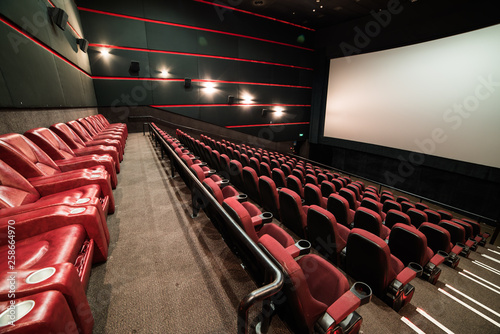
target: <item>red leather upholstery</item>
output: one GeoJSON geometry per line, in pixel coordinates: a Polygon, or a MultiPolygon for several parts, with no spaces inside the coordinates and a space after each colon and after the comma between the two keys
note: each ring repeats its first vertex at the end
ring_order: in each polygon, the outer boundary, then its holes
{"type": "MultiPolygon", "coordinates": [[[[277,303],[278,311],[287,322],[295,333],[312,333],[316,322],[327,312],[333,317],[336,325],[340,324],[359,304],[359,300],[355,301],[355,307],[343,297],[346,293],[350,295],[348,282],[345,276],[329,262],[319,256],[312,254],[304,255],[297,261],[277,242],[269,236],[262,236],[259,241],[284,270],[285,276],[284,296],[280,296],[282,303],[277,303]],[[342,298],[343,303],[335,303],[342,298]]],[[[357,314],[353,316],[354,322],[359,322],[359,325],[352,325],[353,328],[359,329],[361,319],[357,314]]],[[[340,332],[345,333],[341,328],[340,332]]]]}
{"type": "Polygon", "coordinates": [[[286,187],[286,179],[283,170],[276,168],[274,168],[271,172],[272,178],[275,183],[277,188],[281,188],[286,187]]]}
{"type": "Polygon", "coordinates": [[[238,202],[235,198],[228,198],[224,200],[223,205],[224,209],[230,214],[232,218],[236,220],[243,228],[249,237],[256,243],[260,237],[264,235],[268,235],[275,239],[285,248],[294,244],[293,238],[286,232],[278,226],[272,223],[264,224],[257,232],[254,223],[252,222],[252,218],[258,210],[253,204],[247,202],[242,204],[238,202]]]}
{"type": "Polygon", "coordinates": [[[116,162],[121,162],[123,159],[123,152],[119,143],[120,142],[114,142],[115,146],[110,144],[114,143],[110,140],[106,140],[89,142],[88,146],[67,124],[61,123],[57,123],[50,126],[50,130],[57,134],[73,151],[76,155],[97,154],[110,154],[116,162]]]}
{"type": "Polygon", "coordinates": [[[327,208],[327,198],[323,196],[319,187],[318,186],[311,183],[309,183],[304,186],[304,196],[305,204],[308,205],[316,205],[320,206],[325,209],[327,208]]]}
{"type": "Polygon", "coordinates": [[[365,207],[378,213],[382,219],[382,221],[384,221],[386,217],[386,213],[382,210],[383,206],[382,203],[379,202],[371,198],[366,197],[362,200],[360,205],[361,207],[365,207]]]}
{"type": "Polygon", "coordinates": [[[407,225],[411,225],[411,220],[409,216],[401,211],[395,210],[396,209],[392,209],[387,212],[385,223],[385,227],[392,228],[395,224],[400,223],[406,224],[407,225]]]}
{"type": "Polygon", "coordinates": [[[259,189],[263,208],[266,210],[271,212],[276,219],[281,220],[279,209],[279,197],[276,185],[274,181],[270,177],[264,176],[259,177],[259,189]]]}
{"type": "Polygon", "coordinates": [[[245,191],[250,198],[260,205],[261,201],[259,189],[258,178],[259,177],[257,171],[252,168],[247,166],[242,169],[242,175],[244,186],[245,191]]]}
{"type": "Polygon", "coordinates": [[[50,130],[45,128],[38,128],[27,131],[24,135],[44,151],[58,166],[63,171],[85,168],[90,168],[101,165],[105,167],[106,170],[110,175],[112,187],[116,189],[117,181],[117,165],[110,155],[96,155],[96,154],[77,157],[75,153],[57,135],[50,130]]]}
{"type": "MultiPolygon", "coordinates": [[[[94,321],[85,293],[86,283],[82,283],[78,274],[73,264],[68,263],[52,264],[47,268],[52,268],[56,270],[51,276],[44,280],[36,283],[27,283],[26,281],[30,275],[43,268],[43,267],[31,269],[16,269],[16,298],[23,298],[47,291],[57,291],[63,295],[66,303],[71,311],[73,318],[80,333],[91,334],[94,321]]],[[[6,271],[0,273],[0,303],[9,300],[9,279],[11,274],[6,271]]],[[[0,307],[0,313],[3,311],[0,307]]]]}
{"type": "Polygon", "coordinates": [[[38,191],[42,196],[71,189],[85,185],[96,184],[100,186],[103,194],[109,198],[109,212],[113,213],[115,207],[111,184],[110,176],[103,166],[99,166],[91,168],[68,171],[63,173],[50,157],[31,141],[22,135],[16,134],[0,135],[0,153],[3,160],[15,170],[25,177],[38,191]]]}
{"type": "Polygon", "coordinates": [[[428,218],[426,213],[422,211],[415,208],[411,208],[406,211],[406,214],[410,217],[412,225],[416,227],[417,228],[423,223],[428,221],[428,218]]]}
{"type": "Polygon", "coordinates": [[[354,220],[354,228],[358,228],[366,230],[372,233],[385,240],[390,235],[390,229],[386,226],[382,224],[382,220],[379,214],[372,210],[368,209],[364,207],[360,207],[355,213],[354,220]]]}
{"type": "Polygon", "coordinates": [[[119,139],[112,136],[91,136],[83,126],[79,122],[75,121],[71,121],[66,123],[80,138],[87,146],[91,145],[107,145],[114,146],[123,156],[124,150],[124,146],[119,139]]]}
{"type": "MultiPolygon", "coordinates": [[[[56,229],[62,228],[71,225],[78,226],[83,230],[83,234],[94,240],[96,247],[94,254],[93,261],[97,263],[106,261],[108,253],[109,240],[106,236],[107,228],[106,223],[102,221],[99,212],[93,207],[73,207],[60,205],[58,206],[51,206],[0,218],[0,235],[7,236],[8,232],[9,221],[15,221],[16,235],[16,249],[19,250],[19,242],[26,239],[35,238],[44,233],[48,233],[56,229]]],[[[65,237],[62,233],[57,242],[50,246],[49,248],[57,247],[59,241],[64,242],[65,237]]],[[[0,246],[7,246],[7,238],[5,237],[0,239],[0,246]]],[[[21,268],[17,262],[23,262],[16,258],[16,268],[21,268]]],[[[16,256],[21,254],[16,251],[16,256]]]]}
{"type": "MultiPolygon", "coordinates": [[[[30,312],[20,319],[14,322],[14,326],[7,325],[7,327],[3,327],[2,333],[29,334],[35,333],[39,334],[62,333],[67,333],[68,329],[73,328],[76,332],[77,326],[73,316],[65,298],[59,291],[48,291],[14,299],[16,306],[22,305],[26,306],[28,302],[34,304],[30,312]]],[[[2,301],[0,304],[0,312],[6,311],[10,306],[10,301],[2,301]]]]}
{"type": "Polygon", "coordinates": [[[226,186],[221,189],[216,182],[209,178],[204,178],[203,183],[205,186],[218,202],[221,205],[224,200],[224,199],[232,197],[238,197],[239,194],[238,191],[231,186],[226,186]]]}
{"type": "MultiPolygon", "coordinates": [[[[4,217],[15,214],[34,210],[39,208],[63,204],[70,206],[79,207],[94,206],[99,213],[103,222],[105,222],[109,207],[109,198],[103,195],[99,185],[89,185],[57,193],[47,195],[42,197],[37,190],[21,175],[0,159],[0,217],[4,217]]],[[[109,241],[109,235],[107,237],[109,241]]]]}
{"type": "Polygon", "coordinates": [[[81,124],[90,135],[93,138],[97,139],[102,138],[119,140],[123,148],[124,146],[125,148],[125,138],[121,134],[117,133],[112,130],[108,130],[100,132],[96,131],[92,125],[85,119],[84,118],[80,118],[76,121],[81,124]]]}
{"type": "Polygon", "coordinates": [[[356,198],[355,192],[350,189],[346,188],[341,188],[338,193],[341,196],[347,199],[350,208],[355,211],[359,208],[360,204],[360,203],[356,198]]]}

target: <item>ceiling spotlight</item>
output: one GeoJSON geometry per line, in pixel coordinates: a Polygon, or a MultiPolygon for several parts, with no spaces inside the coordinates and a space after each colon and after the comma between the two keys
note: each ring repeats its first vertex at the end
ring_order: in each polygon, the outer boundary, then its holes
{"type": "Polygon", "coordinates": [[[104,49],[100,49],[102,50],[100,51],[103,56],[108,56],[109,54],[109,50],[105,48],[104,49]]]}
{"type": "Polygon", "coordinates": [[[285,110],[281,107],[275,107],[274,110],[274,115],[277,117],[279,117],[283,115],[283,110],[285,110]]]}
{"type": "Polygon", "coordinates": [[[314,12],[317,10],[315,9],[311,10],[314,12]]]}
{"type": "Polygon", "coordinates": [[[168,75],[168,71],[166,70],[161,70],[161,76],[166,77],[168,75]]]}

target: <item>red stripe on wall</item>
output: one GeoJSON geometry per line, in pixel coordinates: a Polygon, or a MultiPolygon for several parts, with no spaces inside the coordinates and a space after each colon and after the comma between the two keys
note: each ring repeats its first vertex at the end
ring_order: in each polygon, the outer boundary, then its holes
{"type": "Polygon", "coordinates": [[[176,55],[200,57],[217,59],[238,61],[254,63],[279,66],[301,69],[312,71],[313,69],[311,68],[293,65],[269,62],[249,59],[230,57],[218,56],[202,54],[191,53],[172,51],[168,51],[151,49],[128,47],[124,47],[102,44],[89,43],[90,47],[115,49],[120,50],[124,50],[144,52],[159,53],[176,55]]]}
{"type": "MultiPolygon", "coordinates": [[[[278,87],[292,88],[307,89],[312,89],[312,87],[306,86],[279,84],[265,83],[249,82],[227,81],[222,80],[202,79],[192,79],[192,82],[201,82],[206,83],[210,82],[219,83],[233,84],[252,85],[256,85],[278,87]]],[[[131,80],[154,81],[184,81],[184,79],[176,78],[148,78],[144,77],[140,78],[136,77],[123,77],[93,76],[92,79],[105,80],[128,80],[133,81],[131,80]]]]}
{"type": "Polygon", "coordinates": [[[202,0],[194,0],[194,1],[224,8],[231,10],[236,11],[255,16],[271,20],[290,25],[298,27],[304,29],[312,31],[315,31],[315,29],[310,28],[286,21],[267,16],[252,12],[225,5],[218,3],[202,0]]]}
{"type": "Polygon", "coordinates": [[[65,62],[90,78],[91,77],[89,73],[88,73],[77,65],[72,62],[42,42],[38,40],[14,25],[5,20],[4,18],[0,17],[0,22],[4,23],[5,24],[17,32],[30,40],[52,54],[65,62]]]}
{"type": "Polygon", "coordinates": [[[91,9],[82,7],[78,7],[79,10],[84,11],[100,14],[117,17],[129,19],[146,22],[165,25],[183,28],[196,30],[216,33],[226,35],[244,38],[270,43],[311,51],[314,51],[314,49],[308,48],[286,43],[270,40],[265,39],[251,36],[228,32],[222,31],[206,28],[191,26],[187,25],[156,20],[143,18],[120,14],[91,9]]]}
{"type": "Polygon", "coordinates": [[[311,123],[309,122],[297,122],[293,123],[282,123],[262,124],[257,124],[243,125],[239,125],[225,126],[225,128],[238,128],[257,127],[276,126],[280,126],[299,125],[306,125],[311,123]]]}

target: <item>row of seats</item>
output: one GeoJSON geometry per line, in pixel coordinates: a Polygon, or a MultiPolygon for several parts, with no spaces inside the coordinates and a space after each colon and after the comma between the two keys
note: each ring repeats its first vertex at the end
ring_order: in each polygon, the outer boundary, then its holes
{"type": "Polygon", "coordinates": [[[14,133],[0,135],[0,274],[0,332],[17,333],[92,333],[94,320],[86,296],[86,292],[92,264],[106,262],[110,237],[107,222],[107,215],[115,212],[115,203],[112,189],[116,187],[128,132],[125,124],[110,124],[103,115],[94,115],[65,123],[59,123],[46,128],[31,129],[22,135],[14,133]]]}
{"type": "Polygon", "coordinates": [[[277,311],[296,333],[312,333],[315,326],[319,326],[326,332],[358,333],[363,319],[355,310],[370,300],[371,296],[371,289],[365,283],[355,283],[350,289],[347,279],[340,270],[320,256],[313,254],[308,254],[310,249],[310,243],[304,240],[295,241],[291,235],[278,225],[273,222],[273,214],[269,212],[263,212],[254,204],[250,202],[247,194],[241,193],[229,183],[226,173],[214,170],[193,151],[173,137],[163,131],[153,123],[151,125],[190,169],[223,208],[242,228],[253,241],[262,245],[263,249],[283,268],[285,277],[285,285],[281,293],[273,299],[273,304],[277,307],[277,311]],[[311,275],[310,268],[316,268],[315,275],[311,275]]]}
{"type": "Polygon", "coordinates": [[[478,244],[484,245],[488,234],[480,234],[479,223],[468,220],[454,219],[449,212],[442,210],[434,211],[422,203],[412,204],[409,199],[401,196],[396,199],[390,191],[384,190],[380,195],[377,188],[373,186],[366,187],[362,181],[351,182],[350,178],[342,176],[279,154],[253,149],[246,145],[235,145],[226,141],[217,142],[201,134],[201,140],[195,140],[181,131],[177,131],[177,136],[185,144],[219,168],[230,178],[231,182],[247,192],[251,199],[273,213],[276,218],[300,237],[309,239],[320,252],[333,263],[340,264],[340,252],[347,244],[349,229],[364,229],[389,244],[388,251],[406,265],[413,262],[418,264],[424,269],[422,277],[434,284],[438,280],[441,270],[437,267],[444,262],[454,268],[459,264],[458,254],[467,257],[471,249],[475,250],[478,244]],[[439,219],[430,222],[426,215],[428,211],[439,219]],[[326,245],[331,246],[332,240],[337,247],[322,247],[326,245]],[[325,212],[333,213],[329,220],[325,212]],[[318,208],[325,210],[322,214],[318,214],[318,208]],[[310,211],[312,205],[316,206],[316,210],[310,211]],[[344,226],[336,225],[337,220],[344,226]],[[247,159],[250,154],[253,158],[247,159]],[[271,171],[269,165],[274,167],[271,171]]]}

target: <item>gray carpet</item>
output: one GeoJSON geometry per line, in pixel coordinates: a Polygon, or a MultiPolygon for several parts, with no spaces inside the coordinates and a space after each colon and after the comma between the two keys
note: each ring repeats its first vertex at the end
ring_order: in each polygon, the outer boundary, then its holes
{"type": "MultiPolygon", "coordinates": [[[[119,179],[119,185],[114,192],[117,206],[116,214],[107,217],[111,240],[108,262],[93,267],[87,294],[95,320],[94,333],[236,333],[236,308],[241,299],[256,287],[203,212],[195,219],[191,218],[190,193],[179,176],[171,178],[169,174],[170,168],[168,161],[159,159],[159,154],[148,138],[140,133],[132,133],[129,137],[119,179]]],[[[500,333],[499,328],[438,291],[439,287],[457,296],[498,322],[500,318],[453,292],[443,284],[450,284],[500,313],[500,300],[497,293],[459,274],[460,270],[466,269],[500,286],[500,276],[479,266],[471,261],[478,260],[500,270],[500,264],[482,255],[483,253],[499,260],[500,255],[489,250],[500,251],[496,246],[488,245],[488,249],[481,247],[467,259],[462,258],[457,271],[442,265],[442,276],[436,286],[419,279],[413,281],[416,291],[411,303],[397,313],[374,296],[372,302],[358,309],[363,318],[362,333],[368,334],[403,333],[416,333],[400,320],[403,315],[408,318],[426,333],[444,333],[415,310],[419,306],[454,333],[500,333]]],[[[275,316],[269,333],[289,333],[287,327],[275,316]]],[[[250,313],[250,321],[256,316],[260,306],[255,306],[250,313]]]]}

